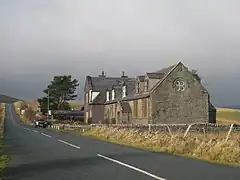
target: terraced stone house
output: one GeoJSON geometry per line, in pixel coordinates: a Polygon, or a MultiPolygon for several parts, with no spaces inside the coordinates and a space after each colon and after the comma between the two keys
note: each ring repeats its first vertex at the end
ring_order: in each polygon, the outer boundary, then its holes
{"type": "Polygon", "coordinates": [[[85,123],[102,123],[119,124],[123,123],[138,124],[173,124],[206,123],[216,123],[216,109],[211,103],[208,91],[204,88],[198,75],[179,62],[172,66],[153,72],[151,72],[132,78],[123,75],[119,77],[106,77],[103,71],[100,76],[96,77],[87,76],[86,78],[84,91],[85,95],[84,101],[85,119],[85,123]]]}

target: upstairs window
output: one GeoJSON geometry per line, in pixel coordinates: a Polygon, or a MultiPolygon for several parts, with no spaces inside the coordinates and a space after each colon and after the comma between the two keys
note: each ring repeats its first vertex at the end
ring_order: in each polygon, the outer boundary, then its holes
{"type": "Polygon", "coordinates": [[[140,91],[140,83],[138,81],[136,84],[136,93],[138,94],[140,91]]]}
{"type": "Polygon", "coordinates": [[[148,90],[149,86],[148,88],[149,84],[149,81],[147,80],[145,80],[145,87],[144,85],[145,92],[148,91],[148,90]]]}
{"type": "Polygon", "coordinates": [[[116,99],[115,98],[115,91],[116,90],[112,89],[112,100],[116,99]]]}
{"type": "Polygon", "coordinates": [[[106,101],[109,101],[110,100],[109,97],[110,94],[108,90],[106,93],[106,101]]]}
{"type": "Polygon", "coordinates": [[[89,102],[92,102],[92,90],[89,90],[89,102]]]}
{"type": "Polygon", "coordinates": [[[122,97],[126,97],[126,87],[125,84],[122,88],[122,97]]]}

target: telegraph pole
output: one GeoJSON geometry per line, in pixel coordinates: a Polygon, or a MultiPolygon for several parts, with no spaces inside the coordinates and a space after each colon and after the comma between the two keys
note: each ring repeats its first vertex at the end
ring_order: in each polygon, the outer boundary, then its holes
{"type": "Polygon", "coordinates": [[[47,120],[49,120],[49,89],[48,91],[48,109],[47,116],[47,120]]]}

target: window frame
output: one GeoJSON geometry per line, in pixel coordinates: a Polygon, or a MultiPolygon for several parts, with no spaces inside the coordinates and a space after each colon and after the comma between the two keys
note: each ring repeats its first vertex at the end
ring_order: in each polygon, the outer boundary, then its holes
{"type": "Polygon", "coordinates": [[[110,99],[110,92],[108,91],[106,91],[106,101],[109,101],[110,99]]]}
{"type": "Polygon", "coordinates": [[[122,88],[122,96],[123,98],[126,97],[127,93],[127,89],[126,85],[123,85],[122,88]]]}

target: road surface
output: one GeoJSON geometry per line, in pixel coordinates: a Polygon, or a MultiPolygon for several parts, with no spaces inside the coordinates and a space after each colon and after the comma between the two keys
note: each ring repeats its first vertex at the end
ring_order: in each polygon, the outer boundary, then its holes
{"type": "Polygon", "coordinates": [[[155,180],[153,179],[163,180],[240,180],[240,168],[236,168],[227,166],[213,164],[202,161],[175,156],[164,153],[156,153],[152,152],[109,143],[85,137],[76,136],[69,133],[56,132],[41,128],[33,128],[21,123],[16,115],[12,106],[7,104],[6,110],[5,131],[5,142],[11,157],[6,174],[9,179],[22,180],[95,180],[155,180]]]}

